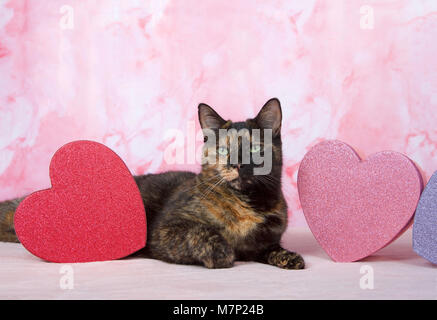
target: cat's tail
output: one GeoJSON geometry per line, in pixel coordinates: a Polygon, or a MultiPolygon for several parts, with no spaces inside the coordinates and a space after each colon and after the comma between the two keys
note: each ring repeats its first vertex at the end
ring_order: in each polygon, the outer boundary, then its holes
{"type": "Polygon", "coordinates": [[[15,232],[14,225],[14,215],[17,208],[20,203],[25,197],[16,199],[2,202],[0,202],[0,242],[19,242],[15,232]]]}

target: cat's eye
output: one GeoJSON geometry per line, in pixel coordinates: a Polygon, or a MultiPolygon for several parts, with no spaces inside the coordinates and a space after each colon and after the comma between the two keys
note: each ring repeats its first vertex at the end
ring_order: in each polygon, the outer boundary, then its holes
{"type": "Polygon", "coordinates": [[[219,147],[218,149],[218,153],[221,155],[227,155],[228,153],[228,149],[225,147],[219,147]]]}
{"type": "Polygon", "coordinates": [[[255,153],[260,152],[261,148],[261,146],[259,145],[252,145],[251,150],[250,149],[251,153],[255,153]]]}

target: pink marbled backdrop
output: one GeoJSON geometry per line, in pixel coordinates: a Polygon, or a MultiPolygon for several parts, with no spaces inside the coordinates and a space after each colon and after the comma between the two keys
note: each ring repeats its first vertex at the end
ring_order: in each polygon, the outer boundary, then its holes
{"type": "Polygon", "coordinates": [[[108,0],[79,1],[69,0],[0,0],[0,200],[18,196],[50,185],[48,167],[51,156],[64,143],[78,139],[90,139],[102,142],[115,150],[136,174],[182,168],[198,170],[198,165],[170,165],[163,160],[163,152],[173,141],[167,134],[178,128],[185,133],[190,121],[196,120],[198,102],[205,102],[215,107],[224,117],[238,120],[254,115],[268,98],[276,96],[282,100],[284,117],[283,129],[285,160],[284,176],[285,190],[291,211],[291,220],[294,225],[304,225],[296,188],[296,175],[299,162],[311,145],[323,138],[339,138],[354,146],[364,155],[388,148],[404,153],[413,158],[428,178],[437,167],[437,0],[352,1],[348,0],[263,1],[161,0],[146,1],[108,0]],[[369,23],[369,12],[359,10],[366,5],[373,9],[374,24],[369,23]]]}

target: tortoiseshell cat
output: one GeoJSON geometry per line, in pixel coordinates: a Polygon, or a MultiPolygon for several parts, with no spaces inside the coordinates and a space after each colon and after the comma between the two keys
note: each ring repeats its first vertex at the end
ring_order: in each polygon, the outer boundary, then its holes
{"type": "MultiPolygon", "coordinates": [[[[233,266],[235,260],[255,261],[272,265],[286,269],[304,269],[304,261],[299,254],[285,250],[280,245],[280,239],[287,226],[287,206],[281,189],[282,145],[280,132],[282,116],[279,99],[271,99],[263,107],[257,116],[244,122],[225,121],[210,107],[204,104],[199,104],[199,119],[202,129],[216,133],[212,148],[203,148],[203,158],[211,157],[222,161],[204,161],[200,175],[189,172],[168,172],[160,174],[151,174],[134,177],[143,199],[147,215],[147,247],[136,254],[173,263],[202,265],[208,268],[227,268],[233,266]],[[257,175],[253,171],[263,165],[253,160],[255,153],[263,154],[265,149],[271,151],[271,169],[268,174],[257,175]],[[239,152],[237,162],[231,162],[230,151],[231,145],[237,146],[239,152]],[[270,130],[272,136],[270,141],[264,137],[264,129],[270,130]],[[243,152],[250,152],[250,161],[242,161],[243,152]],[[249,150],[243,147],[245,138],[249,143],[249,150]],[[253,129],[260,129],[261,134],[256,137],[253,129]],[[220,129],[228,134],[223,137],[218,134],[220,129]]],[[[19,242],[13,230],[13,214],[22,198],[0,203],[0,241],[8,241],[19,242]]]]}

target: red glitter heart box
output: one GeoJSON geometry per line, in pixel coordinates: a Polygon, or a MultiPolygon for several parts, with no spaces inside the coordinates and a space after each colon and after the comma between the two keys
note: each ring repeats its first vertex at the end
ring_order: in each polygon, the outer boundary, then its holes
{"type": "Polygon", "coordinates": [[[143,248],[146,243],[146,215],[141,195],[133,177],[120,157],[110,149],[100,143],[82,140],[69,143],[60,148],[53,156],[49,169],[52,185],[50,189],[38,191],[30,195],[23,200],[16,211],[14,223],[17,236],[25,248],[33,254],[47,261],[63,263],[99,261],[118,259],[129,255],[143,248]]]}

